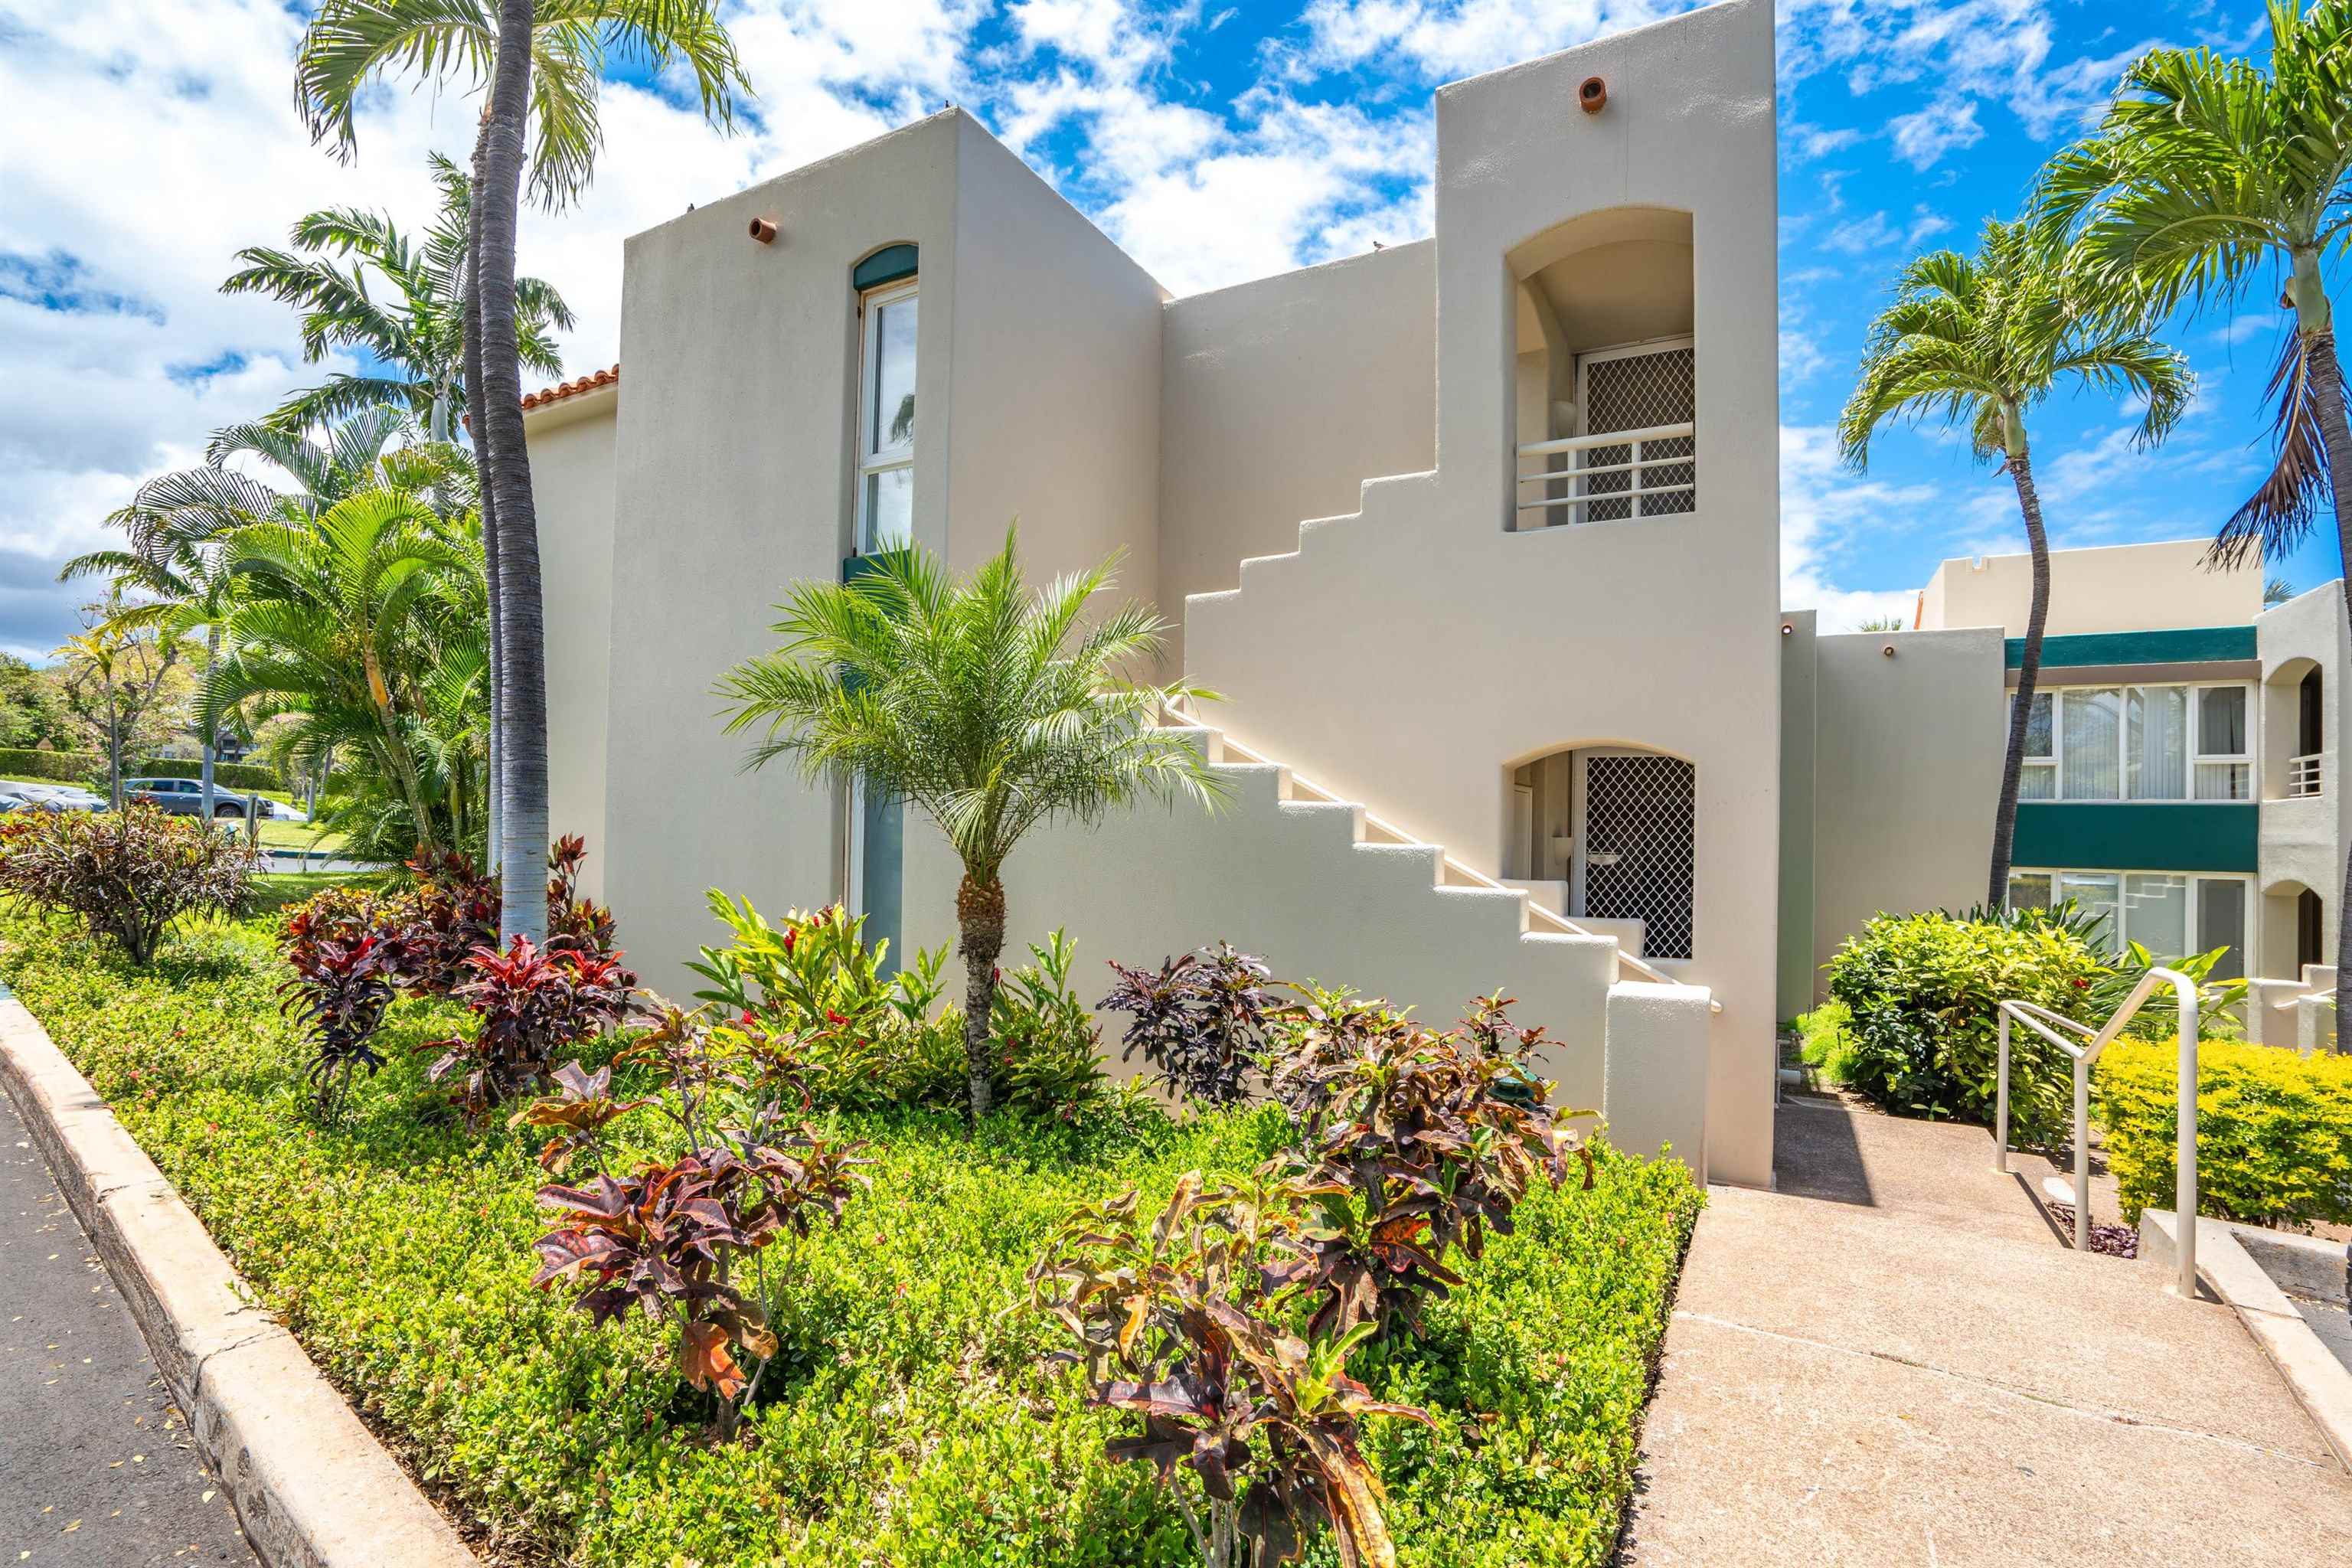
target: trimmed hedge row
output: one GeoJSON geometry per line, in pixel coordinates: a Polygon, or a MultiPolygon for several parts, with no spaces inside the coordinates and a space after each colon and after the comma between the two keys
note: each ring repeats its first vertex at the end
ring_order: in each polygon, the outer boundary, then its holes
{"type": "MultiPolygon", "coordinates": [[[[30,749],[0,749],[0,773],[80,784],[105,774],[105,757],[99,752],[30,749]]],[[[255,763],[216,763],[215,780],[220,786],[234,789],[282,790],[285,786],[276,769],[255,763]]],[[[126,764],[125,776],[200,778],[201,761],[176,759],[152,759],[126,764]]]]}
{"type": "MultiPolygon", "coordinates": [[[[2207,1215],[2272,1226],[2302,1226],[2316,1222],[2352,1225],[2352,1056],[2320,1052],[2305,1058],[2290,1048],[2206,1040],[2199,1051],[2198,1142],[2199,1208],[2207,1215]]],[[[2105,1128],[2109,1160],[2127,1221],[2135,1223],[2145,1207],[2170,1208],[2174,1201],[2178,1055],[2176,1042],[2123,1039],[2108,1047],[2094,1068],[2095,1116],[2105,1128]]]]}

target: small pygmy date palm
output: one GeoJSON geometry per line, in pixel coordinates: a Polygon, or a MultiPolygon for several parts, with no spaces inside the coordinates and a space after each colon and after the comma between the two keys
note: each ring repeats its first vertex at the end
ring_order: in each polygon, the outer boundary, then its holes
{"type": "Polygon", "coordinates": [[[1055,817],[1090,823],[1139,800],[1215,802],[1221,786],[1198,749],[1156,721],[1170,699],[1205,692],[1134,683],[1121,672],[1157,655],[1164,625],[1148,605],[1128,605],[1084,626],[1090,601],[1113,584],[1112,562],[1033,591],[1024,580],[1010,532],[1003,551],[961,579],[919,548],[877,556],[877,570],[848,584],[797,583],[774,628],[783,646],[731,669],[718,689],[730,709],[730,732],[763,729],[750,766],[791,755],[812,779],[832,778],[918,805],[936,821],[964,866],[957,903],[966,983],[965,1027],[971,1117],[985,1114],[991,1100],[986,1041],[1007,911],[1000,870],[1024,833],[1055,817]]]}
{"type": "MultiPolygon", "coordinates": [[[[2276,280],[2295,324],[2271,382],[2275,461],[2264,483],[2220,529],[2211,555],[2217,563],[2283,559],[2305,540],[2324,502],[2331,501],[2341,561],[2352,563],[2352,439],[2326,275],[2352,237],[2352,0],[2323,0],[2306,8],[2275,0],[2268,7],[2271,68],[2203,49],[2155,48],[2132,64],[2097,131],[2053,160],[2041,179],[2036,212],[2046,232],[2073,236],[2074,265],[2095,306],[2152,321],[2185,306],[2233,305],[2250,289],[2276,280]]],[[[2337,1014],[2352,1013],[2352,921],[2339,921],[2337,1014]]],[[[2344,889],[2352,899],[2352,853],[2347,853],[2344,889]]]]}
{"type": "Polygon", "coordinates": [[[2160,440],[2188,406],[2194,377],[2182,357],[2134,327],[2070,308],[2056,251],[2024,224],[1994,222],[1987,225],[1973,257],[1945,250],[1916,258],[1900,274],[1894,300],[1872,321],[1858,382],[1838,422],[1842,456],[1856,469],[1865,466],[1871,438],[1890,417],[1937,417],[1968,427],[1977,458],[1996,458],[2015,487],[2031,551],[2032,590],[2021,667],[2011,710],[1990,868],[1988,901],[2005,902],[2024,749],[2036,687],[2049,600],[2048,545],[2042,506],[2033,480],[2025,416],[2063,380],[2138,395],[2145,406],[2136,440],[2143,446],[2160,440]]]}

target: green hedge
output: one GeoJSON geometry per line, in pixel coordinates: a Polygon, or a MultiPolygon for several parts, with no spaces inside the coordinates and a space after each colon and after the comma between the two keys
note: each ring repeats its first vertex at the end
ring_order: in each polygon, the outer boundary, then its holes
{"type": "MultiPolygon", "coordinates": [[[[2204,1215],[2265,1226],[2352,1225],[2352,1057],[2325,1052],[2304,1058],[2290,1048],[2206,1040],[2200,1047],[2198,1109],[2199,1207],[2204,1215]]],[[[2178,1050],[2174,1042],[2124,1039],[2109,1047],[2094,1068],[2095,1116],[2105,1128],[2109,1163],[2127,1220],[2136,1222],[2145,1207],[2171,1208],[2175,1201],[2178,1050]]]]}
{"type": "MultiPolygon", "coordinates": [[[[1997,1005],[2010,997],[2032,1002],[2069,1016],[2083,1017],[2105,965],[2080,936],[2054,923],[1973,921],[1935,912],[1875,918],[1843,945],[1827,965],[1830,994],[1847,1009],[1835,1069],[1848,1082],[1900,1112],[1990,1122],[1993,1112],[1998,1073],[1997,1005]]],[[[2069,1134],[2072,1069],[2063,1053],[2021,1027],[2012,1032],[2011,1137],[2022,1143],[2053,1143],[2069,1134]]]]}
{"type": "MultiPolygon", "coordinates": [[[[0,910],[0,973],[91,1081],[316,1362],[460,1510],[488,1523],[519,1560],[606,1568],[652,1563],[1177,1568],[1198,1562],[1177,1509],[1146,1464],[1109,1464],[1103,1442],[1134,1417],[1082,1405],[1075,1373],[1041,1361],[1066,1339],[1026,1302],[1023,1273],[1070,1208],[1135,1183],[1155,1208],[1186,1169],[1245,1174],[1290,1131],[1275,1108],[1090,1128],[992,1117],[972,1136],[951,1113],[832,1113],[835,1129],[874,1141],[873,1187],[850,1201],[840,1227],[780,1243],[769,1264],[794,1271],[781,1360],[739,1443],[708,1444],[662,1331],[636,1317],[599,1329],[558,1293],[533,1289],[537,1136],[504,1126],[470,1138],[426,1087],[418,1047],[459,1018],[446,1003],[399,1002],[377,1041],[389,1063],[332,1125],[309,1116],[297,1029],[278,1014],[268,920],[206,926],[167,942],[152,972],[128,973],[74,930],[0,910]]],[[[1453,1293],[1427,1307],[1423,1336],[1360,1351],[1349,1365],[1380,1396],[1429,1405],[1435,1427],[1373,1416],[1363,1447],[1387,1488],[1389,1522],[1412,1568],[1607,1563],[1634,1482],[1638,1424],[1700,1195],[1678,1162],[1645,1163],[1602,1150],[1594,1188],[1538,1186],[1453,1293]]]]}
{"type": "MultiPolygon", "coordinates": [[[[0,749],[0,774],[48,780],[71,784],[86,784],[105,776],[105,757],[99,752],[25,749],[0,749]]],[[[254,763],[220,763],[215,765],[215,782],[223,787],[242,790],[278,790],[285,787],[276,769],[254,763]]],[[[125,776],[199,778],[202,771],[200,760],[154,759],[126,764],[125,776]]]]}

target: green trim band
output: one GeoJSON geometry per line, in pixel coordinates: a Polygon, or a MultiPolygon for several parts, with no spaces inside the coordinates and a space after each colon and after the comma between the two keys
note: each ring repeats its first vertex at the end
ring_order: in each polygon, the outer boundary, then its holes
{"type": "Polygon", "coordinates": [[[862,291],[915,276],[918,270],[918,247],[912,243],[900,243],[885,247],[859,261],[853,269],[853,288],[862,291]]]}
{"type": "MultiPolygon", "coordinates": [[[[2087,666],[2147,665],[2251,659],[2258,658],[2255,628],[2248,625],[2050,637],[2043,640],[2042,664],[2044,669],[2087,666]]],[[[2005,639],[2005,665],[2010,670],[2022,668],[2024,638],[2005,639]]]]}
{"type": "Polygon", "coordinates": [[[2254,872],[2259,868],[2259,808],[2255,803],[2086,803],[2021,802],[2018,806],[2011,863],[2020,866],[2099,869],[2254,872]]]}

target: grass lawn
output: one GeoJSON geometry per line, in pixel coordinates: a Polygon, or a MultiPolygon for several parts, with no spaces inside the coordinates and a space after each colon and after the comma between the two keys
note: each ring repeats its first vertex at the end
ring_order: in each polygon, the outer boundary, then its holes
{"type": "MultiPolygon", "coordinates": [[[[458,1018],[446,1004],[399,1003],[380,1043],[393,1060],[338,1125],[320,1126],[306,1108],[296,1034],[277,1012],[270,918],[194,924],[168,942],[152,972],[134,974],[69,926],[0,913],[0,973],[47,1026],[310,1354],[436,1485],[518,1562],[619,1564],[1177,1565],[1192,1560],[1181,1517],[1145,1466],[1105,1461],[1102,1442],[1134,1418],[1080,1406],[1074,1373],[1040,1369],[1059,1331],[1027,1306],[1021,1278],[1050,1229],[1076,1205],[1136,1183],[1152,1204],[1188,1169],[1245,1172],[1287,1134],[1285,1114],[1267,1107],[1176,1122],[1158,1114],[1087,1129],[996,1121],[968,1142],[952,1119],[915,1113],[830,1119],[874,1143],[873,1187],[851,1201],[841,1227],[779,1246],[801,1283],[776,1328],[785,1347],[738,1443],[711,1444],[666,1341],[638,1319],[598,1330],[559,1294],[533,1289],[535,1147],[501,1125],[477,1139],[435,1110],[415,1048],[458,1018]]],[[[1373,1416],[1367,1436],[1406,1563],[1423,1564],[1605,1563],[1632,1487],[1637,1429],[1679,1262],[1702,1199],[1681,1167],[1604,1155],[1595,1190],[1534,1193],[1458,1291],[1428,1310],[1426,1340],[1360,1351],[1350,1366],[1381,1395],[1429,1406],[1435,1429],[1373,1416]]],[[[270,879],[276,897],[307,891],[324,879],[270,879]]],[[[1332,1562],[1328,1539],[1307,1560],[1332,1562]]]]}
{"type": "Polygon", "coordinates": [[[302,849],[323,852],[340,849],[345,841],[342,835],[331,832],[320,833],[308,823],[265,817],[259,824],[258,840],[264,847],[302,849]]]}

